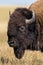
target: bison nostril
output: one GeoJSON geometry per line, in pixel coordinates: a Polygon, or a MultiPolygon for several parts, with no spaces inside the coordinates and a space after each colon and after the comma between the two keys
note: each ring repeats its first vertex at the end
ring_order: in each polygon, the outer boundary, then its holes
{"type": "Polygon", "coordinates": [[[12,44],[14,43],[14,41],[10,41],[7,43],[12,44]]]}
{"type": "Polygon", "coordinates": [[[14,41],[8,41],[9,46],[12,47],[14,46],[14,41]]]}
{"type": "Polygon", "coordinates": [[[19,43],[16,41],[8,41],[8,44],[12,47],[19,47],[19,43]]]}

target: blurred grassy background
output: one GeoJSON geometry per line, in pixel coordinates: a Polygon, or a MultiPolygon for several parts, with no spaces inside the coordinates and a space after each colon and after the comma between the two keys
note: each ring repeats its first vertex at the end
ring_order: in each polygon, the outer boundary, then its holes
{"type": "MultiPolygon", "coordinates": [[[[16,7],[17,9],[17,6],[9,6],[10,7],[0,7],[0,65],[43,65],[43,53],[42,53],[39,51],[32,51],[26,50],[24,55],[22,59],[20,59],[20,60],[15,57],[13,50],[13,48],[10,48],[7,42],[7,29],[9,17],[9,11],[11,11],[11,14],[13,12],[16,7]]],[[[28,6],[23,6],[23,7],[27,7],[28,6]]],[[[20,7],[22,6],[18,6],[19,7],[20,7]]]]}

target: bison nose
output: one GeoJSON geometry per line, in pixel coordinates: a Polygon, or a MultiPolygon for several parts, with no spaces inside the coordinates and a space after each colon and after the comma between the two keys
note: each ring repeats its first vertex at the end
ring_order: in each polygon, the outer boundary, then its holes
{"type": "Polygon", "coordinates": [[[14,41],[8,41],[9,46],[12,47],[13,47],[14,43],[14,41]]]}
{"type": "Polygon", "coordinates": [[[19,47],[20,45],[18,41],[19,40],[9,40],[8,43],[10,47],[19,47]]]}
{"type": "Polygon", "coordinates": [[[14,41],[10,41],[7,43],[11,44],[15,42],[14,41]]]}

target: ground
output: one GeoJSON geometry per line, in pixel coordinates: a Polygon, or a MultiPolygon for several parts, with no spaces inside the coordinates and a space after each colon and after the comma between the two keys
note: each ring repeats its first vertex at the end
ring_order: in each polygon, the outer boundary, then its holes
{"type": "MultiPolygon", "coordinates": [[[[9,11],[9,9],[7,11],[5,7],[4,12],[2,7],[2,11],[0,11],[1,15],[0,17],[2,18],[0,19],[0,65],[43,65],[43,53],[41,53],[40,51],[31,51],[31,50],[26,50],[24,56],[20,60],[16,58],[14,54],[13,48],[10,48],[7,42],[7,26],[8,26],[8,18],[10,17],[7,15],[9,11]],[[7,12],[5,13],[5,11],[7,12]],[[3,12],[3,14],[1,12],[3,12]],[[4,14],[5,13],[5,14],[4,14]],[[2,17],[1,16],[2,16],[2,17]],[[8,17],[7,16],[8,16],[8,17]],[[4,18],[3,18],[4,17],[4,18]]],[[[12,9],[11,9],[12,10],[12,9]]]]}

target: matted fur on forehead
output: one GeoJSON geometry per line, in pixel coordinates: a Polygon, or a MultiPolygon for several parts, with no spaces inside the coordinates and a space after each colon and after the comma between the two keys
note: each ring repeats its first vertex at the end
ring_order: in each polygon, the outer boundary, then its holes
{"type": "Polygon", "coordinates": [[[21,23],[25,23],[25,18],[20,12],[15,10],[10,16],[9,23],[11,23],[16,22],[13,24],[17,24],[16,23],[18,24],[21,23]]]}

